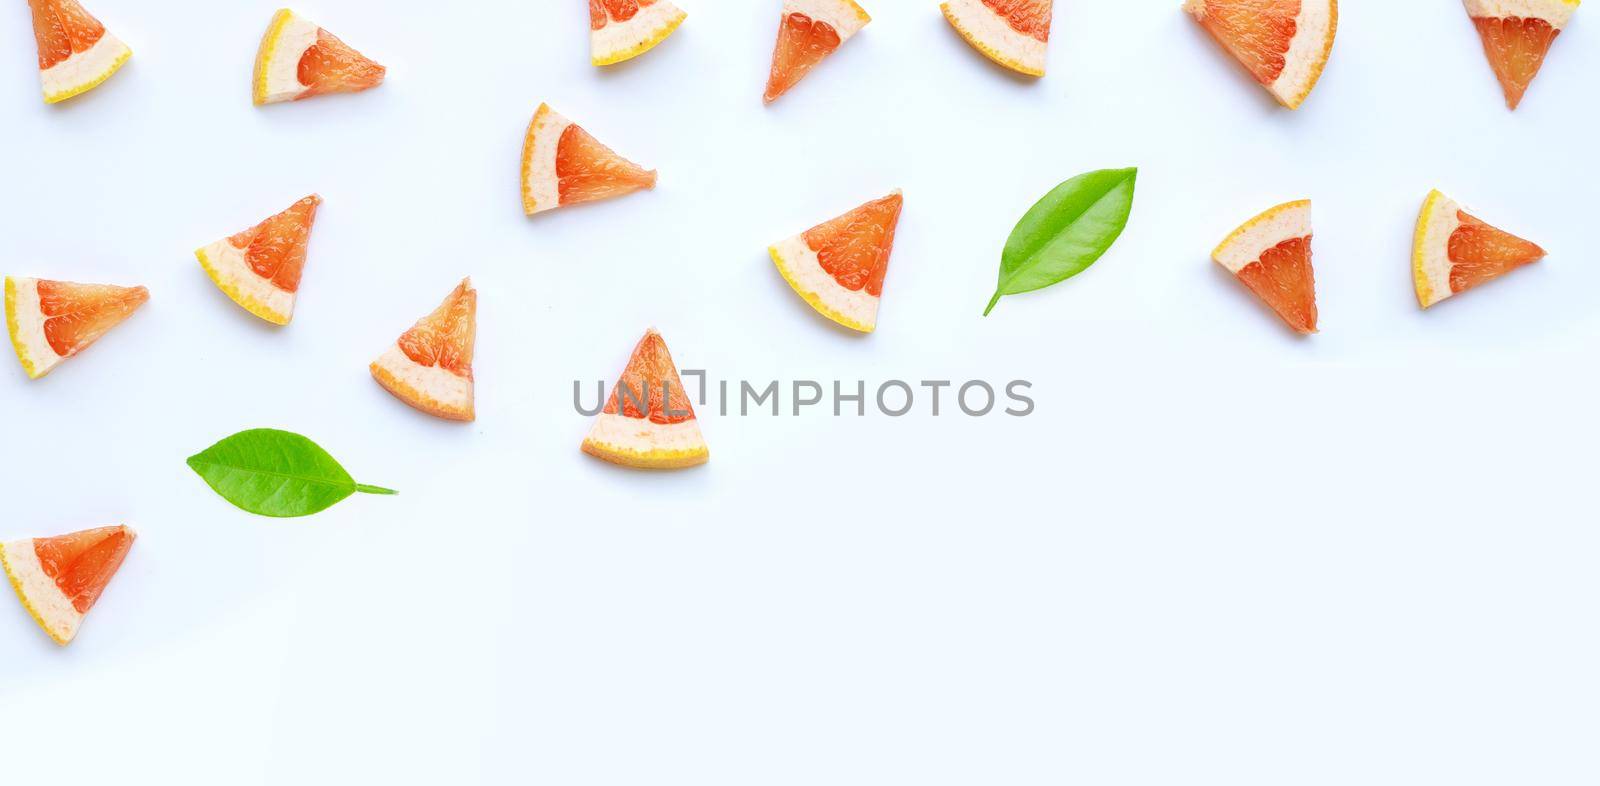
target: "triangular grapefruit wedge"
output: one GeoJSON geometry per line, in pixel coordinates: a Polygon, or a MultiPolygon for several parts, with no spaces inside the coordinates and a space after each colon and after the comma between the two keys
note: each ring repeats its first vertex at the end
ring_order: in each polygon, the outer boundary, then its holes
{"type": "Polygon", "coordinates": [[[448,420],[471,421],[475,419],[472,363],[475,343],[477,294],[469,279],[464,279],[433,312],[419,320],[370,366],[371,373],[379,384],[402,401],[420,411],[448,420]]]}
{"type": "Polygon", "coordinates": [[[1053,0],[949,0],[940,6],[946,18],[968,43],[993,61],[1020,74],[1041,77],[1045,74],[1047,50],[1053,15],[1053,0]]]}
{"type": "Polygon", "coordinates": [[[836,50],[871,21],[870,16],[853,0],[784,0],[770,74],[764,95],[764,102],[772,103],[805,77],[811,69],[836,50]]]}
{"type": "Polygon", "coordinates": [[[885,277],[903,204],[902,193],[898,189],[887,196],[867,203],[847,213],[769,248],[769,252],[780,273],[796,292],[817,311],[836,323],[861,332],[874,332],[885,277]]]}
{"type": "Polygon", "coordinates": [[[670,36],[686,18],[686,13],[667,0],[588,0],[591,25],[591,59],[594,66],[606,66],[630,60],[650,50],[670,36]]]}
{"type": "Polygon", "coordinates": [[[34,380],[43,376],[65,360],[83,350],[125,319],[148,300],[148,290],[142,286],[130,287],[96,284],[86,284],[19,277],[6,277],[4,291],[7,327],[13,347],[25,372],[34,380]]]}
{"type": "Polygon", "coordinates": [[[1517,108],[1530,84],[1537,75],[1554,40],[1565,27],[1580,4],[1580,0],[1464,0],[1465,7],[1480,35],[1487,57],[1503,89],[1507,106],[1513,110],[1517,108]]]}
{"type": "Polygon", "coordinates": [[[1321,77],[1334,43],[1338,19],[1338,0],[1186,0],[1184,8],[1284,106],[1296,110],[1309,95],[1321,77]]]}
{"type": "Polygon", "coordinates": [[[530,215],[569,205],[612,198],[655,187],[657,175],[619,156],[580,127],[554,111],[547,104],[541,104],[533,117],[525,138],[522,159],[522,195],[525,212],[530,215]]]}
{"type": "Polygon", "coordinates": [[[34,619],[57,644],[66,645],[74,638],[84,618],[122,564],[135,538],[135,532],[124,526],[110,526],[53,537],[29,539],[0,543],[0,563],[24,606],[34,619]]]}
{"type": "Polygon", "coordinates": [[[306,259],[309,234],[322,199],[317,195],[311,195],[251,228],[197,250],[196,255],[203,268],[217,286],[233,300],[254,315],[277,325],[288,325],[292,317],[297,293],[306,259]]]}
{"type": "Polygon", "coordinates": [[[652,327],[639,341],[626,367],[582,446],[583,452],[612,463],[640,469],[679,469],[707,463],[709,450],[702,436],[689,397],[662,336],[652,327]]]}
{"type": "Polygon", "coordinates": [[[1497,278],[1515,269],[1543,259],[1547,253],[1538,245],[1489,225],[1470,214],[1462,206],[1435,189],[1425,201],[1417,222],[1413,253],[1413,272],[1416,291],[1420,305],[1425,309],[1455,295],[1497,278]]]}
{"type": "Polygon", "coordinates": [[[324,94],[359,92],[378,86],[387,74],[385,67],[366,57],[323,28],[287,9],[280,9],[273,17],[258,49],[253,80],[253,101],[258,105],[298,100],[324,94]]]}
{"type": "Polygon", "coordinates": [[[1316,333],[1318,319],[1311,245],[1312,238],[1311,201],[1303,200],[1279,205],[1251,219],[1228,236],[1213,252],[1214,260],[1232,273],[1276,313],[1289,327],[1302,334],[1316,333]]]}
{"type": "Polygon", "coordinates": [[[56,103],[89,91],[114,75],[131,56],[131,50],[107,30],[75,0],[29,0],[38,52],[38,62],[45,103],[56,103]]]}

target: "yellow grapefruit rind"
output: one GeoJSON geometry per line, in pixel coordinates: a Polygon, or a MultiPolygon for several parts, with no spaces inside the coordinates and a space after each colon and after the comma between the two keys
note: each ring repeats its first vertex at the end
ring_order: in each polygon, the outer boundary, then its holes
{"type": "Polygon", "coordinates": [[[1451,200],[1438,190],[1433,190],[1424,201],[1415,230],[1412,265],[1414,282],[1419,304],[1424,310],[1454,295],[1449,280],[1451,263],[1448,257],[1449,238],[1459,226],[1460,205],[1451,200]]]}
{"type": "MultiPolygon", "coordinates": [[[[1309,96],[1319,81],[1329,60],[1336,36],[1339,16],[1337,0],[1305,0],[1297,19],[1297,30],[1285,55],[1286,65],[1275,82],[1264,86],[1280,104],[1292,110],[1298,109],[1309,96]],[[1317,24],[1326,16],[1326,25],[1317,24]]],[[[1205,0],[1186,0],[1183,9],[1199,20],[1205,13],[1205,0]]]]}
{"type": "Polygon", "coordinates": [[[74,638],[83,616],[74,609],[75,619],[69,614],[66,619],[58,620],[47,619],[47,615],[42,603],[37,604],[26,587],[23,575],[23,562],[28,555],[20,554],[13,558],[8,552],[12,549],[33,548],[32,539],[0,544],[0,565],[4,570],[12,587],[23,606],[35,622],[57,645],[66,646],[74,638]]]}
{"type": "MultiPolygon", "coordinates": [[[[294,301],[297,293],[289,293],[289,309],[285,311],[275,309],[261,298],[247,291],[242,276],[230,275],[223,270],[221,260],[214,257],[207,249],[213,249],[229,242],[225,239],[209,246],[197,249],[195,254],[199,262],[214,284],[238,305],[257,317],[276,325],[287,326],[292,319],[294,301]]],[[[264,287],[272,287],[271,283],[256,277],[264,287]]]]}
{"type": "Polygon", "coordinates": [[[1527,19],[1538,19],[1549,22],[1555,30],[1562,30],[1580,5],[1581,0],[1464,0],[1465,8],[1471,18],[1494,18],[1519,17],[1527,19]]]}
{"type": "Polygon", "coordinates": [[[131,57],[132,52],[125,44],[110,33],[106,31],[97,42],[87,50],[73,55],[49,69],[41,70],[41,81],[45,104],[55,104],[92,90],[113,76],[131,57]],[[59,81],[55,75],[82,69],[86,64],[100,62],[89,73],[72,80],[52,91],[51,81],[59,81]]]}
{"type": "Polygon", "coordinates": [[[559,207],[559,183],[556,172],[556,160],[561,134],[573,123],[542,102],[529,125],[525,138],[521,166],[522,198],[525,213],[529,216],[559,207]]]}
{"type": "Polygon", "coordinates": [[[372,376],[386,390],[404,403],[424,413],[443,419],[461,422],[472,422],[475,418],[472,380],[458,377],[450,372],[436,367],[424,367],[411,359],[395,344],[369,366],[372,376]],[[455,387],[455,395],[443,395],[442,390],[455,387]],[[435,377],[441,384],[429,384],[428,377],[435,377]],[[448,380],[438,374],[454,378],[448,380]]]}
{"type": "Polygon", "coordinates": [[[692,419],[679,424],[656,424],[648,419],[631,418],[618,414],[600,413],[590,434],[580,446],[583,452],[607,462],[636,469],[655,470],[683,469],[708,463],[709,451],[699,431],[697,420],[692,419]],[[623,444],[621,440],[605,436],[606,432],[611,432],[624,425],[631,427],[635,433],[631,444],[623,444]],[[672,431],[682,431],[674,440],[687,444],[684,448],[677,449],[657,447],[657,443],[672,431]]]}
{"type": "Polygon", "coordinates": [[[1287,240],[1308,236],[1311,232],[1311,200],[1297,200],[1275,206],[1252,218],[1236,229],[1212,251],[1212,259],[1236,275],[1246,266],[1259,260],[1264,252],[1287,240]]]}
{"type": "Polygon", "coordinates": [[[43,376],[48,370],[34,360],[26,341],[22,338],[19,315],[19,295],[16,280],[8,276],[5,281],[5,290],[4,295],[8,333],[14,350],[24,371],[30,379],[37,379],[43,376]]]}
{"type": "Polygon", "coordinates": [[[600,30],[591,30],[591,61],[594,66],[606,66],[624,62],[639,56],[652,49],[666,39],[685,21],[687,14],[666,0],[661,0],[655,4],[642,8],[636,16],[627,22],[610,22],[600,30]],[[654,25],[633,38],[635,42],[602,51],[604,44],[600,41],[607,31],[615,27],[625,28],[623,32],[639,26],[654,25]]]}
{"type": "Polygon", "coordinates": [[[273,56],[276,52],[284,29],[295,16],[289,9],[280,9],[274,15],[262,40],[256,57],[253,84],[253,104],[260,106],[267,103],[269,70],[273,56]]]}
{"type": "Polygon", "coordinates": [[[1048,44],[1016,31],[993,11],[977,0],[949,0],[941,5],[941,10],[947,20],[969,44],[994,62],[1017,73],[1033,77],[1044,77],[1048,44]]]}
{"type": "MultiPolygon", "coordinates": [[[[856,318],[848,315],[825,300],[825,296],[813,288],[802,284],[799,266],[805,264],[818,265],[812,252],[809,259],[791,260],[786,258],[783,247],[798,249],[805,246],[803,235],[780,244],[769,247],[769,253],[782,277],[801,298],[820,314],[841,326],[864,333],[874,333],[876,325],[876,303],[870,320],[856,318]]],[[[836,289],[847,292],[844,288],[834,283],[836,289]]]]}

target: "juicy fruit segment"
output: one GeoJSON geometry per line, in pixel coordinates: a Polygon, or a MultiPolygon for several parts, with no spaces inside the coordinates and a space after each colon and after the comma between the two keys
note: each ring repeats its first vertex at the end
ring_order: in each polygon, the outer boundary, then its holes
{"type": "Polygon", "coordinates": [[[820,313],[839,324],[863,332],[875,331],[879,303],[903,203],[903,195],[898,190],[885,197],[872,201],[770,248],[769,252],[780,273],[796,292],[820,313]]]}
{"type": "Polygon", "coordinates": [[[1213,259],[1231,272],[1290,327],[1299,333],[1309,334],[1317,331],[1318,315],[1312,257],[1311,202],[1297,201],[1277,206],[1248,221],[1223,241],[1213,253],[1213,259]]]}
{"type": "Polygon", "coordinates": [[[1043,76],[1045,72],[1047,48],[1053,15],[1053,0],[949,0],[940,7],[947,20],[969,44],[1000,65],[1027,76],[1043,76]]]}
{"type": "Polygon", "coordinates": [[[596,66],[612,65],[634,58],[650,50],[670,36],[685,19],[687,14],[666,0],[589,0],[591,31],[591,61],[596,66]]]}
{"type": "Polygon", "coordinates": [[[809,73],[812,69],[870,22],[870,16],[852,0],[787,0],[784,4],[768,82],[764,94],[764,102],[771,103],[783,95],[809,73]]]}
{"type": "Polygon", "coordinates": [[[8,332],[20,362],[30,378],[40,378],[65,360],[86,348],[123,321],[148,300],[148,291],[144,286],[130,287],[7,277],[5,281],[5,300],[8,332]]]}
{"type": "Polygon", "coordinates": [[[59,644],[65,645],[73,639],[86,613],[91,609],[122,564],[135,538],[135,533],[124,525],[87,530],[62,536],[15,541],[0,544],[0,560],[12,585],[25,607],[43,629],[59,644]]]}
{"type": "Polygon", "coordinates": [[[370,365],[370,371],[379,384],[405,403],[425,413],[449,420],[470,421],[475,419],[472,363],[475,345],[477,292],[465,278],[433,312],[421,319],[400,337],[394,345],[370,365]]]}
{"type": "Polygon", "coordinates": [[[584,452],[609,462],[640,469],[676,469],[703,464],[709,459],[709,452],[702,436],[688,395],[664,339],[652,328],[640,340],[620,378],[582,446],[584,452]]]}
{"type": "Polygon", "coordinates": [[[1502,0],[1465,0],[1465,6],[1479,33],[1488,59],[1502,87],[1508,108],[1516,109],[1529,86],[1540,70],[1553,42],[1568,22],[1579,4],[1579,0],[1523,0],[1513,3],[1502,0]]]}
{"type": "Polygon", "coordinates": [[[360,92],[381,84],[386,74],[385,67],[366,57],[326,30],[285,8],[275,14],[258,50],[253,85],[253,100],[257,105],[302,99],[324,94],[360,92]]]}
{"type": "Polygon", "coordinates": [[[1319,80],[1333,46],[1338,20],[1337,0],[1186,0],[1184,7],[1241,65],[1283,105],[1294,110],[1300,106],[1319,80]]]}
{"type": "Polygon", "coordinates": [[[1542,260],[1547,253],[1536,244],[1501,230],[1473,216],[1461,206],[1438,191],[1433,191],[1425,202],[1418,221],[1413,256],[1413,272],[1419,302],[1425,309],[1454,295],[1500,277],[1517,268],[1542,260]]]}
{"type": "Polygon", "coordinates": [[[38,60],[45,102],[56,103],[88,91],[103,82],[116,72],[131,57],[131,51],[119,40],[108,34],[104,26],[75,0],[29,0],[38,53],[38,60]]]}
{"type": "Polygon", "coordinates": [[[522,163],[523,204],[526,214],[531,215],[562,206],[611,198],[655,187],[657,175],[620,156],[575,124],[541,104],[532,121],[525,139],[522,163]]]}
{"type": "Polygon", "coordinates": [[[294,304],[307,256],[309,236],[318,207],[323,203],[319,195],[311,195],[251,228],[197,250],[196,255],[204,269],[218,287],[237,303],[253,314],[274,324],[287,325],[292,318],[294,304]]]}

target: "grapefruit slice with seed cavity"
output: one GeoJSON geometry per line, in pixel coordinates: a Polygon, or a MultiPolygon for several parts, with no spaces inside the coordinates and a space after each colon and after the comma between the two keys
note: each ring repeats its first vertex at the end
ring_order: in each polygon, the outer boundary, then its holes
{"type": "Polygon", "coordinates": [[[1184,8],[1284,106],[1296,110],[1309,95],[1320,78],[1333,47],[1338,21],[1337,0],[1186,0],[1184,8]]]}
{"type": "Polygon", "coordinates": [[[383,81],[387,69],[347,45],[328,31],[287,9],[281,9],[274,15],[258,50],[253,81],[253,100],[256,105],[298,100],[324,94],[360,92],[377,86],[383,81]]]}
{"type": "Polygon", "coordinates": [[[38,52],[38,62],[45,103],[56,103],[89,91],[114,75],[131,56],[131,50],[107,30],[75,0],[29,0],[38,52]]]}
{"type": "Polygon", "coordinates": [[[379,384],[402,401],[423,412],[448,420],[471,421],[475,419],[472,363],[475,343],[477,294],[468,278],[462,281],[433,312],[419,320],[370,366],[371,373],[379,384]]]}
{"type": "Polygon", "coordinates": [[[568,205],[612,198],[655,187],[657,175],[621,157],[571,121],[541,103],[534,116],[525,138],[522,160],[522,195],[525,212],[530,215],[568,205]]]}
{"type": "Polygon", "coordinates": [[[148,291],[144,286],[128,287],[94,284],[85,284],[8,276],[5,280],[5,300],[7,327],[13,347],[25,372],[33,379],[42,377],[66,359],[78,353],[123,321],[148,300],[148,291]]]}
{"type": "Polygon", "coordinates": [[[769,248],[769,252],[781,275],[802,298],[820,313],[838,324],[862,332],[874,332],[885,277],[903,204],[902,193],[898,189],[886,197],[869,202],[841,216],[769,248]]]}
{"type": "Polygon", "coordinates": [[[86,614],[94,605],[123,562],[135,538],[135,532],[124,526],[110,526],[54,537],[27,539],[0,543],[0,560],[13,588],[32,617],[58,645],[66,645],[74,638],[86,614]]]}
{"type": "Polygon", "coordinates": [[[1053,14],[1053,0],[949,0],[940,6],[946,18],[968,43],[996,63],[1024,75],[1041,77],[1045,74],[1047,50],[1053,14]]]}
{"type": "Polygon", "coordinates": [[[629,60],[650,50],[670,36],[686,18],[686,13],[667,0],[588,0],[591,26],[591,59],[594,66],[611,65],[629,60]]]}
{"type": "Polygon", "coordinates": [[[870,16],[853,0],[784,0],[769,79],[764,94],[764,101],[771,104],[806,76],[812,68],[830,55],[871,21],[870,16]]]}
{"type": "Polygon", "coordinates": [[[1516,109],[1532,81],[1537,75],[1554,40],[1565,27],[1580,4],[1580,0],[1464,0],[1465,7],[1478,31],[1491,66],[1502,86],[1507,105],[1511,109],[1516,109]]]}
{"type": "Polygon", "coordinates": [[[216,285],[239,305],[260,318],[278,325],[287,325],[292,317],[297,293],[306,259],[309,234],[322,199],[312,194],[248,230],[216,242],[195,251],[199,262],[216,285]]]}
{"type": "Polygon", "coordinates": [[[1413,272],[1418,301],[1423,308],[1428,308],[1452,296],[1497,278],[1517,268],[1543,259],[1547,253],[1536,244],[1491,226],[1470,214],[1461,205],[1434,189],[1426,199],[1419,217],[1414,240],[1413,272]]]}
{"type": "Polygon", "coordinates": [[[707,463],[709,450],[702,436],[689,397],[662,336],[652,327],[640,340],[620,378],[582,445],[583,452],[612,463],[640,469],[679,469],[707,463]]]}
{"type": "Polygon", "coordinates": [[[1214,260],[1232,273],[1275,312],[1291,328],[1302,334],[1316,333],[1318,320],[1311,247],[1312,233],[1310,200],[1302,200],[1277,206],[1246,222],[1221,243],[1213,253],[1214,260]]]}

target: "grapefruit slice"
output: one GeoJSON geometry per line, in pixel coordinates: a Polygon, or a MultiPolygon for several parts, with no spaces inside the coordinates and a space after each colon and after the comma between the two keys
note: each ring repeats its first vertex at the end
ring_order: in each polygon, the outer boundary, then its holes
{"type": "Polygon", "coordinates": [[[861,332],[875,331],[882,288],[903,204],[902,193],[897,190],[887,196],[867,203],[847,213],[769,248],[769,252],[780,273],[796,292],[817,311],[836,323],[861,332]]]}
{"type": "Polygon", "coordinates": [[[135,532],[124,526],[109,526],[55,537],[28,539],[0,543],[0,562],[26,610],[57,644],[66,645],[74,638],[84,618],[122,564],[135,538],[135,532]]]}
{"type": "Polygon", "coordinates": [[[385,67],[364,56],[318,25],[286,9],[280,9],[273,17],[258,49],[253,80],[253,101],[257,105],[297,100],[325,94],[359,92],[378,86],[387,74],[385,67]]]}
{"type": "Polygon", "coordinates": [[[784,0],[769,79],[764,94],[764,102],[771,103],[788,91],[818,64],[871,21],[870,16],[852,0],[784,0]]]}
{"type": "Polygon", "coordinates": [[[582,446],[584,452],[608,462],[640,469],[679,469],[703,464],[708,461],[709,451],[700,431],[689,397],[662,336],[652,327],[639,341],[627,365],[582,446]]]}
{"type": "Polygon", "coordinates": [[[686,18],[686,13],[667,0],[589,0],[591,28],[591,59],[594,66],[611,65],[629,60],[650,50],[670,36],[686,18]]]}
{"type": "Polygon", "coordinates": [[[425,413],[448,420],[471,421],[475,419],[472,362],[475,342],[477,294],[468,278],[462,281],[433,312],[419,320],[370,366],[371,373],[379,384],[403,402],[425,413]]]}
{"type": "Polygon", "coordinates": [[[1466,9],[1480,34],[1487,57],[1503,89],[1507,105],[1512,111],[1517,108],[1530,84],[1537,75],[1554,40],[1565,27],[1580,4],[1580,0],[1464,0],[1466,9]]]}
{"type": "Polygon", "coordinates": [[[144,286],[129,287],[77,283],[8,276],[5,280],[5,303],[10,340],[23,368],[31,379],[42,377],[66,359],[81,351],[124,320],[148,300],[148,291],[144,286]]]}
{"type": "Polygon", "coordinates": [[[215,284],[234,301],[256,316],[278,325],[287,325],[292,318],[296,296],[306,259],[308,240],[318,206],[322,203],[320,196],[310,195],[252,228],[198,249],[195,256],[215,284]]]}
{"type": "Polygon", "coordinates": [[[525,137],[522,160],[522,193],[525,212],[530,215],[568,205],[612,198],[655,187],[657,175],[621,157],[578,126],[542,103],[535,114],[525,137]]]}
{"type": "Polygon", "coordinates": [[[1470,214],[1461,205],[1434,189],[1425,200],[1416,229],[1413,252],[1413,274],[1419,303],[1424,308],[1428,308],[1452,296],[1497,278],[1515,269],[1543,259],[1547,253],[1538,245],[1489,225],[1470,214]]]}
{"type": "Polygon", "coordinates": [[[1284,106],[1296,110],[1309,95],[1319,80],[1333,47],[1338,21],[1337,0],[1186,0],[1184,8],[1284,106]]]}
{"type": "Polygon", "coordinates": [[[91,90],[114,75],[131,56],[131,50],[113,35],[75,0],[29,0],[38,52],[38,62],[45,103],[57,103],[91,90]]]}
{"type": "Polygon", "coordinates": [[[1213,254],[1213,259],[1231,272],[1274,311],[1291,328],[1302,334],[1316,333],[1318,317],[1312,262],[1311,201],[1305,200],[1279,205],[1253,218],[1237,229],[1217,247],[1213,254]]]}
{"type": "Polygon", "coordinates": [[[1045,73],[1047,49],[1053,14],[1053,0],[949,0],[940,6],[947,20],[969,44],[998,64],[1024,75],[1042,77],[1045,73]]]}

